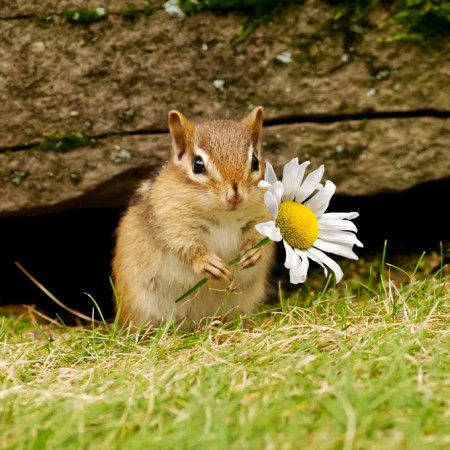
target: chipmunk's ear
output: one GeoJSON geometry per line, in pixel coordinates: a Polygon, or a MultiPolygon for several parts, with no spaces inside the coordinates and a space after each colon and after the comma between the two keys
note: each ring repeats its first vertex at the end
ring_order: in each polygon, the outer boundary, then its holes
{"type": "Polygon", "coordinates": [[[244,121],[244,123],[250,131],[253,146],[256,152],[260,153],[260,134],[262,129],[263,123],[263,107],[259,106],[259,107],[254,108],[247,118],[244,121]]]}
{"type": "Polygon", "coordinates": [[[175,162],[179,163],[183,156],[192,146],[195,129],[195,125],[190,122],[183,114],[175,110],[169,111],[168,122],[173,144],[173,154],[175,162]]]}

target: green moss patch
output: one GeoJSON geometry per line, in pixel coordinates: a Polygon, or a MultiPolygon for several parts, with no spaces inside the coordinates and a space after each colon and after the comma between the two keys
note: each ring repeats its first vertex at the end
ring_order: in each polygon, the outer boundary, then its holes
{"type": "Polygon", "coordinates": [[[148,16],[153,14],[156,10],[156,8],[148,3],[149,2],[145,2],[144,6],[145,7],[141,8],[135,6],[131,6],[120,10],[120,14],[122,18],[130,20],[135,20],[141,15],[143,15],[148,16]]]}
{"type": "Polygon", "coordinates": [[[87,25],[107,18],[109,14],[109,10],[101,7],[93,9],[80,8],[73,10],[68,10],[63,14],[67,21],[68,22],[76,24],[87,25]]]}
{"type": "Polygon", "coordinates": [[[38,150],[55,151],[67,151],[77,147],[86,146],[94,140],[80,132],[70,132],[68,133],[56,133],[46,134],[44,141],[34,148],[38,150]]]}

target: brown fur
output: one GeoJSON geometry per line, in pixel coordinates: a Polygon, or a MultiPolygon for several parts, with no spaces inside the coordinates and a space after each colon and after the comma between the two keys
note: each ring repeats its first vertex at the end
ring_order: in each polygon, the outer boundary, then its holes
{"type": "Polygon", "coordinates": [[[265,285],[273,254],[272,244],[251,251],[234,267],[225,263],[253,246],[263,238],[254,228],[254,224],[270,220],[270,215],[263,201],[264,190],[257,187],[258,181],[263,177],[265,165],[260,156],[259,134],[262,126],[262,108],[256,108],[244,122],[225,120],[206,121],[197,126],[189,122],[180,112],[172,111],[169,115],[169,124],[173,141],[173,157],[163,168],[152,184],[146,182],[140,187],[137,203],[129,207],[117,230],[117,241],[113,263],[113,277],[121,306],[120,317],[122,322],[131,321],[136,325],[147,324],[158,326],[164,320],[173,320],[186,329],[192,321],[198,323],[203,319],[218,314],[228,316],[238,310],[247,315],[264,297],[265,285]],[[212,279],[189,298],[179,303],[174,301],[204,276],[212,279]],[[193,174],[192,160],[198,152],[208,158],[206,173],[193,174]],[[252,153],[260,159],[260,169],[257,173],[250,170],[252,153]],[[237,288],[238,293],[226,294],[230,285],[237,288]]]}

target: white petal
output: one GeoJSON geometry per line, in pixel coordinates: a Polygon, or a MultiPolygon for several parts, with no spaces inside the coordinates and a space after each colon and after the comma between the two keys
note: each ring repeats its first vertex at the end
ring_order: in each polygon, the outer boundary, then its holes
{"type": "Polygon", "coordinates": [[[285,165],[283,173],[283,180],[284,194],[282,198],[283,201],[290,201],[294,200],[297,192],[300,189],[306,168],[310,163],[308,160],[299,165],[298,162],[298,158],[295,158],[285,165]]]}
{"type": "Polygon", "coordinates": [[[283,240],[284,245],[286,252],[286,256],[285,267],[289,269],[290,279],[291,284],[297,284],[305,281],[308,267],[308,260],[306,257],[306,266],[301,257],[297,254],[295,250],[291,247],[283,240]]]}
{"type": "Polygon", "coordinates": [[[278,202],[277,202],[274,194],[268,190],[267,190],[264,195],[264,199],[265,203],[271,214],[274,220],[276,220],[278,213],[278,202]]]}
{"type": "Polygon", "coordinates": [[[306,161],[304,162],[298,166],[298,171],[297,175],[298,179],[298,186],[300,186],[303,180],[304,175],[307,167],[310,163],[310,161],[306,161]]]}
{"type": "Polygon", "coordinates": [[[285,268],[289,269],[295,266],[296,261],[298,258],[295,253],[291,246],[284,240],[283,241],[286,253],[285,268]]]}
{"type": "Polygon", "coordinates": [[[291,201],[294,199],[296,191],[297,191],[301,183],[298,179],[298,158],[294,158],[288,163],[284,166],[282,180],[284,191],[283,197],[283,201],[291,201]]]}
{"type": "Polygon", "coordinates": [[[265,177],[265,181],[270,184],[276,183],[277,179],[276,175],[272,166],[269,162],[266,162],[265,177]]]}
{"type": "Polygon", "coordinates": [[[336,186],[331,181],[327,180],[324,187],[305,203],[305,204],[315,215],[318,219],[326,210],[327,209],[332,196],[335,194],[336,186]]]}
{"type": "Polygon", "coordinates": [[[337,243],[344,244],[355,245],[359,247],[363,247],[363,244],[359,241],[354,233],[345,231],[337,230],[319,230],[319,234],[318,237],[327,241],[337,243]]]}
{"type": "MultiPolygon", "coordinates": [[[[290,279],[290,283],[293,284],[297,284],[305,282],[306,278],[306,275],[300,274],[300,271],[298,267],[294,268],[296,269],[290,269],[289,271],[290,279]]],[[[299,262],[299,268],[300,266],[300,260],[297,256],[297,258],[299,262]]]]}
{"type": "Polygon", "coordinates": [[[359,213],[357,212],[343,213],[338,213],[332,212],[334,213],[327,213],[323,215],[323,218],[326,219],[346,219],[350,220],[355,218],[359,216],[359,213]]]}
{"type": "Polygon", "coordinates": [[[325,252],[331,253],[351,259],[355,260],[359,259],[357,255],[352,251],[352,245],[341,244],[337,243],[329,242],[320,238],[315,241],[313,246],[325,252]]]}
{"type": "Polygon", "coordinates": [[[272,185],[267,188],[267,191],[272,193],[273,194],[278,205],[282,202],[281,201],[284,191],[283,185],[281,181],[277,181],[272,185]]]}
{"type": "Polygon", "coordinates": [[[276,227],[274,221],[269,221],[267,222],[266,222],[255,225],[256,230],[262,235],[268,237],[273,241],[278,242],[282,240],[282,237],[279,228],[276,227]]]}
{"type": "Polygon", "coordinates": [[[309,174],[304,181],[297,192],[295,199],[298,202],[302,202],[308,198],[317,188],[323,175],[324,171],[324,165],[321,165],[319,168],[309,174]]]}
{"type": "Polygon", "coordinates": [[[328,274],[328,270],[327,269],[320,259],[319,259],[314,255],[308,252],[308,250],[301,250],[295,249],[296,253],[303,254],[304,254],[313,261],[320,265],[324,270],[325,276],[326,278],[328,274]]]}
{"type": "Polygon", "coordinates": [[[295,270],[294,268],[290,269],[290,282],[293,284],[303,283],[305,281],[309,266],[309,261],[307,256],[295,253],[297,258],[295,270]]]}
{"type": "Polygon", "coordinates": [[[343,273],[341,269],[338,264],[324,253],[318,249],[312,247],[305,251],[311,256],[309,257],[313,256],[316,261],[319,260],[325,265],[329,267],[334,273],[336,277],[336,284],[342,279],[343,273]]]}
{"type": "Polygon", "coordinates": [[[322,215],[318,220],[319,230],[331,230],[352,231],[356,232],[357,229],[353,222],[349,221],[350,220],[332,219],[332,220],[323,218],[326,215],[322,215]]]}
{"type": "Polygon", "coordinates": [[[258,187],[262,188],[266,188],[270,186],[272,185],[264,180],[262,180],[258,183],[258,187]]]}

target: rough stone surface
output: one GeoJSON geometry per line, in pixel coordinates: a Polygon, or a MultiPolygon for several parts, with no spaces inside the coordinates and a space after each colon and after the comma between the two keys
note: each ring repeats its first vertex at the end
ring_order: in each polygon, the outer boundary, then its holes
{"type": "Polygon", "coordinates": [[[422,109],[450,110],[450,96],[444,88],[450,82],[449,45],[439,49],[407,44],[380,45],[377,41],[382,32],[375,27],[355,37],[350,47],[346,33],[331,30],[332,9],[320,2],[311,1],[304,5],[285,9],[277,23],[260,26],[242,45],[230,45],[243,18],[240,14],[218,15],[207,12],[191,16],[182,20],[171,17],[163,10],[133,22],[114,15],[87,27],[66,23],[60,16],[48,25],[39,25],[32,19],[1,21],[0,68],[0,148],[9,148],[41,140],[42,133],[76,130],[96,136],[118,132],[141,130],[167,130],[167,110],[177,107],[197,119],[209,116],[240,117],[254,105],[265,105],[267,120],[298,116],[341,115],[393,111],[410,111],[422,109]],[[286,51],[291,52],[292,60],[289,64],[277,63],[276,57],[286,51]],[[134,116],[126,120],[124,111],[134,110],[134,116]],[[223,80],[223,88],[217,88],[216,80],[223,80]]]}
{"type": "MultiPolygon", "coordinates": [[[[131,5],[142,5],[143,9],[144,2],[137,1],[128,3],[121,0],[107,0],[103,1],[95,0],[59,0],[55,1],[41,0],[17,0],[13,1],[7,0],[0,0],[0,19],[33,16],[43,16],[52,13],[62,13],[68,10],[83,8],[93,9],[98,7],[102,7],[109,10],[113,13],[118,13],[123,8],[129,7],[131,5]]],[[[150,2],[153,6],[161,8],[166,0],[153,0],[150,2]]]]}
{"type": "Polygon", "coordinates": [[[138,181],[148,176],[152,170],[162,164],[167,158],[170,145],[170,138],[167,133],[156,135],[125,136],[101,139],[88,146],[64,152],[24,150],[14,152],[8,155],[0,153],[0,216],[37,214],[77,208],[100,207],[114,207],[123,205],[129,198],[138,181]]]}
{"type": "Polygon", "coordinates": [[[194,120],[214,116],[241,118],[255,105],[265,106],[267,153],[278,167],[299,152],[309,154],[314,164],[325,163],[328,177],[337,183],[340,194],[362,195],[401,190],[423,182],[450,176],[448,119],[450,112],[450,69],[448,40],[429,48],[405,43],[381,44],[378,40],[388,32],[375,27],[388,13],[377,9],[369,19],[374,24],[362,33],[346,33],[333,27],[334,8],[318,0],[307,0],[304,4],[285,8],[277,20],[259,27],[241,45],[230,45],[244,16],[236,13],[221,15],[205,12],[182,19],[171,17],[164,11],[163,1],[154,2],[158,9],[152,16],[140,16],[134,21],[123,19],[119,13],[125,4],[118,0],[103,2],[65,0],[60,2],[19,0],[0,4],[0,215],[22,215],[81,207],[122,206],[138,180],[166,159],[170,142],[167,133],[167,114],[170,109],[179,109],[194,120]],[[45,133],[62,133],[77,130],[96,139],[95,144],[62,153],[25,150],[42,141],[45,133]],[[68,24],[61,15],[55,15],[49,24],[37,24],[35,17],[53,12],[60,13],[81,6],[91,8],[101,6],[112,10],[108,19],[86,26],[68,24]],[[121,158],[116,146],[128,150],[132,158],[121,158]],[[345,121],[346,116],[371,119],[345,121]],[[328,116],[330,123],[313,123],[328,116]]]}
{"type": "Polygon", "coordinates": [[[337,186],[337,194],[350,196],[371,195],[389,192],[400,192],[419,184],[440,179],[450,178],[450,119],[411,118],[407,119],[381,119],[365,121],[356,121],[340,122],[326,125],[310,124],[290,125],[270,127],[266,148],[266,153],[280,173],[281,167],[292,158],[298,156],[300,160],[310,160],[313,168],[323,163],[326,169],[324,178],[333,181],[337,186]]]}
{"type": "MultiPolygon", "coordinates": [[[[450,139],[450,119],[391,119],[339,122],[328,124],[298,124],[271,126],[264,129],[263,144],[266,157],[272,162],[280,175],[283,165],[292,158],[298,156],[301,161],[310,159],[312,169],[324,163],[326,168],[325,178],[337,183],[337,193],[345,195],[371,195],[386,191],[398,192],[418,184],[437,179],[450,177],[450,160],[446,146],[450,139]]],[[[170,148],[170,136],[166,133],[152,135],[121,136],[102,139],[90,146],[65,152],[41,151],[17,151],[10,155],[0,154],[0,191],[1,205],[0,216],[28,215],[75,208],[121,206],[126,203],[139,180],[149,176],[153,169],[168,159],[170,148]]]]}

